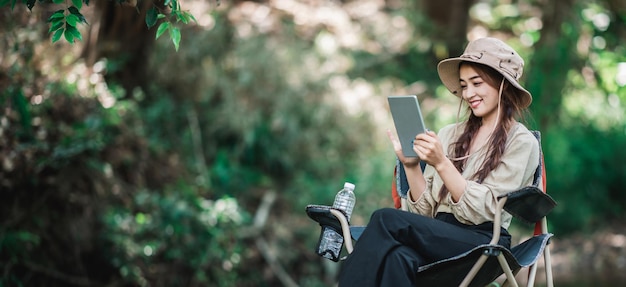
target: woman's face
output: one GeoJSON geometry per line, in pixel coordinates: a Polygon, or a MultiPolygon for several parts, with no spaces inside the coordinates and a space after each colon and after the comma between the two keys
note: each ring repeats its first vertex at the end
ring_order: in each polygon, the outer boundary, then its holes
{"type": "Polygon", "coordinates": [[[462,98],[467,101],[470,108],[475,116],[483,118],[483,121],[491,119],[496,117],[499,98],[499,90],[488,84],[476,71],[471,65],[461,65],[460,70],[460,83],[462,90],[462,98]]]}

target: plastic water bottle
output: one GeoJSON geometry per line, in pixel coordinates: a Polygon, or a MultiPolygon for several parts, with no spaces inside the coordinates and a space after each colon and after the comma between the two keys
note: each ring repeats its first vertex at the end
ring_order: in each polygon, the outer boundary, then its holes
{"type": "MultiPolygon", "coordinates": [[[[344,239],[342,235],[329,227],[324,227],[319,243],[318,250],[318,254],[333,261],[338,261],[344,239]]],[[[340,209],[346,213],[348,221],[354,208],[356,200],[354,192],[355,185],[346,181],[343,188],[337,194],[332,208],[340,209]]]]}
{"type": "Polygon", "coordinates": [[[355,186],[354,184],[347,182],[344,183],[344,188],[337,193],[333,206],[333,208],[339,209],[345,212],[347,216],[348,221],[350,220],[351,214],[355,205],[356,200],[354,192],[355,186]]]}

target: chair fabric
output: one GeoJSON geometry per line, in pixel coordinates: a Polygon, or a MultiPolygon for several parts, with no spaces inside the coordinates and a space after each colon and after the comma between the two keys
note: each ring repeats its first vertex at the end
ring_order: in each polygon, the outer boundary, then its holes
{"type": "MultiPolygon", "coordinates": [[[[335,216],[331,214],[330,209],[335,209],[330,206],[320,205],[307,205],[306,210],[307,215],[313,220],[319,223],[322,228],[326,226],[331,228],[337,232],[341,234],[341,226],[339,220],[335,216]]],[[[350,226],[351,236],[353,240],[357,241],[363,232],[366,226],[350,226]]],[[[345,214],[341,209],[340,211],[345,214]]]]}
{"type": "MultiPolygon", "coordinates": [[[[528,186],[507,194],[508,199],[504,207],[504,209],[518,219],[528,224],[533,224],[540,220],[548,214],[556,206],[556,202],[548,195],[536,187],[532,186],[528,186]]],[[[498,198],[504,197],[503,195],[498,198]]]]}
{"type": "MultiPolygon", "coordinates": [[[[340,234],[342,233],[341,225],[339,221],[335,216],[331,214],[330,210],[333,209],[331,206],[319,205],[308,205],[306,208],[306,212],[309,217],[313,220],[319,223],[320,227],[329,227],[331,228],[340,234]]],[[[342,210],[336,209],[340,211],[345,214],[342,210]]]]}
{"type": "Polygon", "coordinates": [[[421,286],[459,286],[467,273],[478,259],[484,254],[490,253],[490,256],[481,269],[476,275],[469,286],[484,286],[496,280],[504,272],[495,256],[499,253],[503,254],[511,269],[515,272],[536,262],[552,234],[543,234],[534,237],[514,247],[510,250],[502,246],[486,244],[477,246],[471,250],[453,257],[442,260],[423,266],[418,269],[418,276],[421,286]]]}

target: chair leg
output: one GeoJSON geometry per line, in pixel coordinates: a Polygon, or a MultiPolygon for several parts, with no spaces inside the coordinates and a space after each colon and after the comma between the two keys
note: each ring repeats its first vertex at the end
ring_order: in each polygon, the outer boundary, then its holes
{"type": "Polygon", "coordinates": [[[546,281],[547,287],[554,287],[553,282],[553,277],[551,265],[551,260],[549,248],[549,245],[546,245],[544,252],[545,269],[546,275],[546,281]]]}
{"type": "MultiPolygon", "coordinates": [[[[550,250],[550,246],[551,245],[547,244],[544,249],[544,261],[545,265],[546,281],[547,287],[553,287],[553,278],[551,262],[550,250]]],[[[541,221],[541,225],[542,233],[546,234],[547,232],[548,234],[547,222],[547,218],[543,217],[541,221]]]]}
{"type": "Polygon", "coordinates": [[[504,272],[507,278],[507,282],[511,282],[508,284],[513,284],[510,286],[518,287],[517,280],[516,282],[515,276],[509,266],[508,263],[504,257],[505,256],[501,254],[497,256],[498,262],[499,260],[500,265],[504,272]]]}
{"type": "Polygon", "coordinates": [[[530,266],[529,270],[527,286],[529,287],[534,286],[538,265],[539,264],[535,263],[534,264],[530,266]]]}
{"type": "MultiPolygon", "coordinates": [[[[508,287],[510,286],[508,278],[505,277],[505,280],[503,282],[501,286],[504,287],[508,287]]],[[[514,277],[517,276],[517,275],[521,269],[518,270],[513,272],[514,277]]]]}
{"type": "Polygon", "coordinates": [[[483,254],[477,261],[469,272],[459,286],[461,287],[465,287],[469,286],[469,285],[478,272],[482,267],[488,258],[489,256],[483,254]]]}

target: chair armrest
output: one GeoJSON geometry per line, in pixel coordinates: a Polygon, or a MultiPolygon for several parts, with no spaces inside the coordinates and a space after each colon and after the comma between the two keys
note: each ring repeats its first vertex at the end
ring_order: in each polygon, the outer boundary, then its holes
{"type": "MultiPolygon", "coordinates": [[[[306,212],[309,217],[313,220],[319,223],[321,227],[327,226],[335,230],[336,232],[341,233],[342,229],[341,224],[337,217],[332,214],[330,210],[334,209],[330,206],[320,205],[308,205],[306,208],[306,212]]],[[[339,210],[340,211],[343,213],[343,211],[339,210]]]]}
{"type": "Polygon", "coordinates": [[[532,224],[540,220],[552,211],[556,204],[553,198],[536,187],[532,186],[528,186],[498,197],[499,201],[502,198],[506,197],[507,199],[503,209],[522,221],[527,223],[532,224]]]}
{"type": "Polygon", "coordinates": [[[328,206],[320,205],[308,205],[306,208],[307,215],[312,219],[317,222],[323,227],[330,227],[343,236],[346,249],[350,254],[353,250],[353,247],[351,239],[351,234],[350,225],[347,219],[347,217],[344,211],[339,209],[328,206]]]}
{"type": "Polygon", "coordinates": [[[493,228],[492,239],[489,244],[494,245],[498,244],[500,238],[501,232],[501,217],[503,208],[506,203],[508,198],[506,197],[500,198],[499,196],[497,205],[497,209],[493,223],[493,228]]]}

